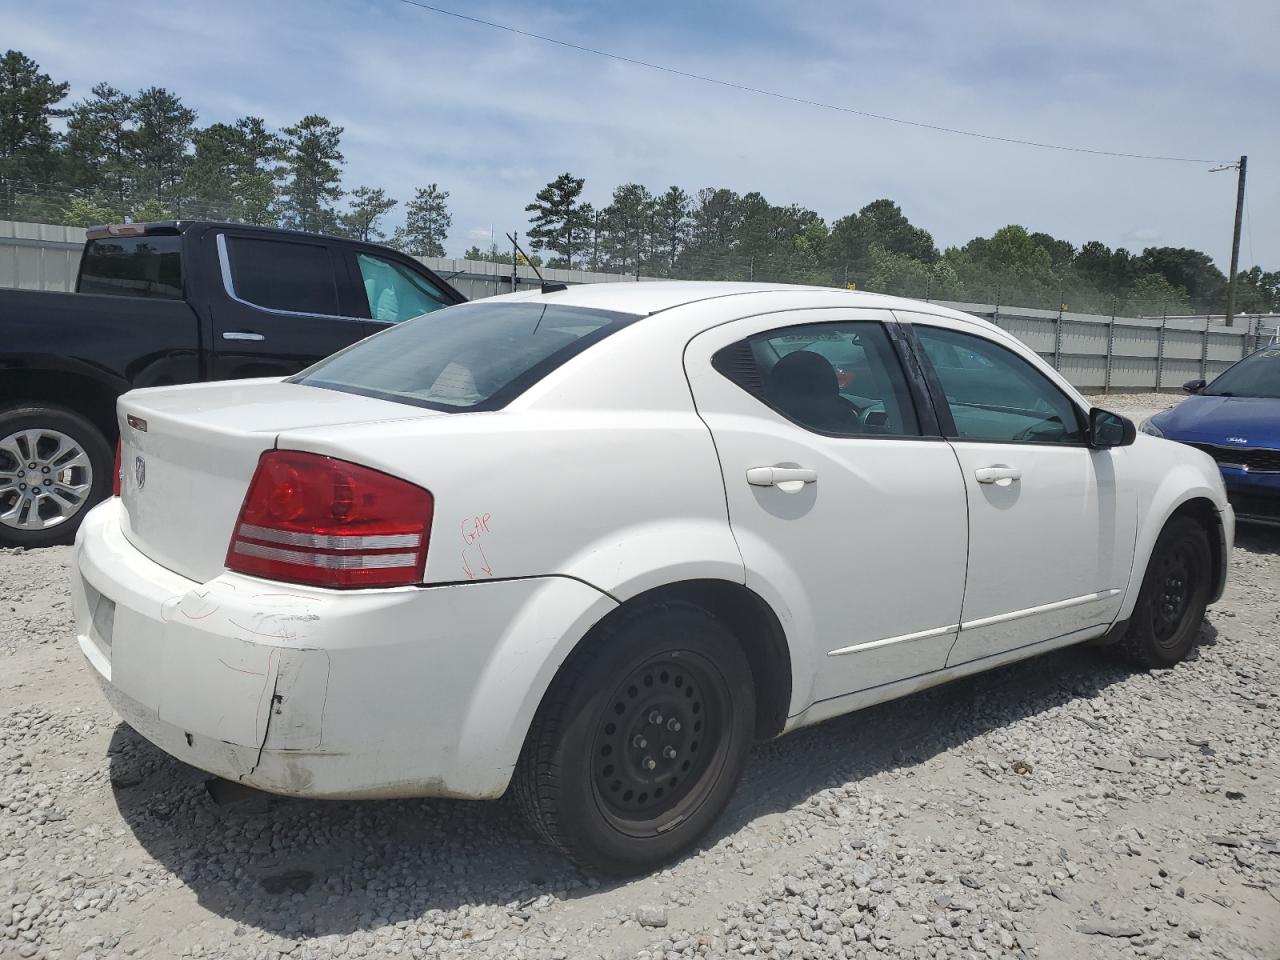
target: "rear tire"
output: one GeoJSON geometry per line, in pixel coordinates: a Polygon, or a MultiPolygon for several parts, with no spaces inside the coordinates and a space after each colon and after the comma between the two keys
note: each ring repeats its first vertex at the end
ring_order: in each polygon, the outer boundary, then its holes
{"type": "Polygon", "coordinates": [[[1211,588],[1212,554],[1208,536],[1203,526],[1191,518],[1183,516],[1172,519],[1161,532],[1153,549],[1128,629],[1117,645],[1118,652],[1132,663],[1146,669],[1171,667],[1185,658],[1198,640],[1211,588]]]}
{"type": "Polygon", "coordinates": [[[51,405],[26,404],[0,409],[0,546],[32,548],[71,542],[88,509],[110,494],[113,454],[103,434],[85,418],[69,410],[51,405]]]}
{"type": "Polygon", "coordinates": [[[754,736],[755,692],[750,666],[729,628],[705,610],[686,602],[666,602],[626,612],[597,628],[583,651],[572,656],[554,680],[539,709],[518,764],[513,792],[537,832],[582,867],[602,873],[628,875],[650,871],[690,849],[724,808],[737,783],[754,736]]]}

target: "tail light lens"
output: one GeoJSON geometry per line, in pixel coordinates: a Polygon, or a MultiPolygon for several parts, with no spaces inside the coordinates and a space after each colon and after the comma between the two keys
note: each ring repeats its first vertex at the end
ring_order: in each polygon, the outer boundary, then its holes
{"type": "Polygon", "coordinates": [[[122,487],[122,441],[118,439],[115,449],[112,482],[112,497],[121,497],[122,487]]]}
{"type": "Polygon", "coordinates": [[[388,587],[420,583],[423,576],[434,505],[431,493],[403,480],[357,464],[305,452],[273,450],[262,455],[239,514],[226,559],[227,569],[270,579],[331,588],[388,587]]]}

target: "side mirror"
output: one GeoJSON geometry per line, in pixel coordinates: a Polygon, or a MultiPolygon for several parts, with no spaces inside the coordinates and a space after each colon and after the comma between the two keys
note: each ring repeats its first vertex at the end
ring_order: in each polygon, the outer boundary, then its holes
{"type": "Polygon", "coordinates": [[[1194,379],[1183,384],[1182,389],[1189,394],[1198,394],[1207,386],[1207,381],[1203,379],[1194,379]]]}
{"type": "Polygon", "coordinates": [[[1091,448],[1102,449],[1130,445],[1135,442],[1137,431],[1135,424],[1130,420],[1117,414],[1098,408],[1091,408],[1089,415],[1089,441],[1091,448]]]}

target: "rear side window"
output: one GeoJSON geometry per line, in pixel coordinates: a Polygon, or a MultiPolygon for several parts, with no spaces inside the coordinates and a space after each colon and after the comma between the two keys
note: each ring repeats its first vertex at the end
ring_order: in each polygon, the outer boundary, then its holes
{"type": "Polygon", "coordinates": [[[452,306],[400,324],[337,353],[295,376],[293,382],[448,411],[497,409],[581,351],[638,318],[634,315],[534,303],[480,303],[452,306]]]}
{"type": "Polygon", "coordinates": [[[428,281],[401,264],[369,254],[358,253],[356,259],[372,320],[395,323],[443,308],[448,303],[441,291],[428,281]]]}
{"type": "Polygon", "coordinates": [[[179,299],[183,296],[181,268],[181,237],[176,235],[150,235],[137,237],[114,237],[91,240],[86,247],[81,264],[78,290],[83,293],[179,299]]]}
{"type": "Polygon", "coordinates": [[[878,322],[856,321],[796,326],[759,334],[720,350],[712,359],[715,368],[786,418],[807,429],[833,436],[920,436],[920,428],[905,376],[885,329],[878,322]]]}
{"type": "Polygon", "coordinates": [[[338,297],[334,268],[328,248],[324,245],[228,236],[227,243],[234,294],[240,299],[258,307],[298,313],[329,315],[339,315],[338,297]]]}

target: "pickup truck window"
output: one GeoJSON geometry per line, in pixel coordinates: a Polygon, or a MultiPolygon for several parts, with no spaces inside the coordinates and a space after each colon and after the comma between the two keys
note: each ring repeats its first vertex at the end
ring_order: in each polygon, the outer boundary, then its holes
{"type": "Polygon", "coordinates": [[[386,259],[364,253],[358,253],[357,261],[364,289],[368,300],[371,319],[395,323],[428,313],[448,305],[440,291],[426,280],[401,265],[386,259]]]}
{"type": "Polygon", "coordinates": [[[94,294],[179,299],[183,297],[181,269],[181,238],[176,235],[147,235],[134,237],[114,237],[90,240],[87,244],[81,262],[78,292],[94,294]]]}
{"type": "Polygon", "coordinates": [[[338,297],[329,250],[323,245],[240,237],[227,237],[234,296],[258,307],[306,314],[339,315],[338,297]]]}

